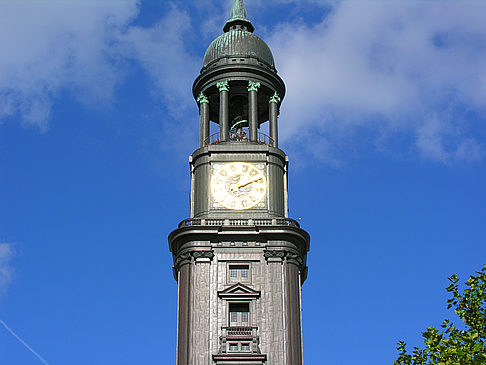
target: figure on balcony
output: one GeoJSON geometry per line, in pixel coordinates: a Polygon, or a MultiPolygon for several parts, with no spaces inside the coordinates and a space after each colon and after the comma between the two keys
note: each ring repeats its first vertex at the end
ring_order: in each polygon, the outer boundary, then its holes
{"type": "Polygon", "coordinates": [[[247,137],[246,132],[242,129],[244,128],[238,127],[236,133],[236,140],[241,141],[247,141],[248,138],[247,137]]]}
{"type": "Polygon", "coordinates": [[[245,131],[242,126],[246,123],[247,123],[247,120],[243,120],[241,116],[237,116],[233,121],[233,122],[238,121],[232,126],[231,131],[230,140],[233,141],[247,141],[248,139],[247,135],[245,131]]]}

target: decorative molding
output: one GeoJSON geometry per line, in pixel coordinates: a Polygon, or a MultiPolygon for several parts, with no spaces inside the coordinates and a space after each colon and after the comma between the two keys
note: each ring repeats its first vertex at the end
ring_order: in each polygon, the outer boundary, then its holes
{"type": "Polygon", "coordinates": [[[192,256],[190,252],[185,253],[181,254],[180,254],[175,257],[174,262],[174,268],[175,270],[179,270],[181,266],[185,265],[186,264],[190,264],[192,260],[192,256]]]}
{"type": "Polygon", "coordinates": [[[304,260],[301,255],[289,252],[288,252],[286,256],[287,262],[295,264],[300,268],[302,268],[304,265],[304,260]]]}
{"type": "Polygon", "coordinates": [[[287,251],[281,250],[265,250],[264,252],[264,256],[267,260],[268,262],[268,259],[279,259],[283,260],[285,258],[287,251]]]}
{"type": "Polygon", "coordinates": [[[229,84],[228,80],[224,80],[224,81],[217,82],[217,84],[216,85],[219,91],[219,92],[228,91],[229,91],[229,84]]]}
{"type": "Polygon", "coordinates": [[[221,291],[218,291],[218,296],[225,300],[254,300],[260,298],[261,292],[253,289],[241,283],[237,283],[221,291]]]}
{"type": "Polygon", "coordinates": [[[198,95],[197,102],[198,104],[209,103],[209,100],[206,95],[202,92],[198,95]]]}
{"type": "Polygon", "coordinates": [[[248,88],[248,92],[252,92],[253,91],[258,92],[259,88],[261,87],[261,83],[259,82],[255,82],[251,80],[249,80],[248,88]]]}
{"type": "Polygon", "coordinates": [[[212,260],[214,257],[214,253],[211,249],[210,251],[193,251],[192,254],[195,260],[204,258],[212,260]]]}
{"type": "Polygon", "coordinates": [[[214,257],[214,252],[211,250],[199,251],[193,250],[195,251],[186,251],[175,256],[174,261],[174,265],[173,269],[178,272],[182,266],[187,264],[191,264],[193,260],[204,259],[209,259],[211,262],[214,257]]]}
{"type": "Polygon", "coordinates": [[[290,264],[296,265],[302,273],[305,273],[306,269],[304,257],[302,255],[289,250],[264,250],[264,256],[267,262],[278,262],[282,263],[285,261],[290,264]]]}
{"type": "Polygon", "coordinates": [[[277,92],[275,92],[273,96],[269,98],[269,103],[274,103],[279,104],[281,102],[281,98],[277,92]]]}

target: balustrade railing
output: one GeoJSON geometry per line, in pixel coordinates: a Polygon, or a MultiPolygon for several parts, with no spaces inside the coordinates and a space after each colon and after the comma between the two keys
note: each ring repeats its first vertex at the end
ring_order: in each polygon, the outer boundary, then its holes
{"type": "Polygon", "coordinates": [[[192,219],[188,219],[183,221],[179,224],[179,228],[189,227],[196,226],[284,226],[295,227],[299,228],[300,226],[298,222],[292,219],[286,218],[278,218],[236,219],[214,219],[194,218],[192,219]]]}
{"type": "Polygon", "coordinates": [[[263,133],[257,133],[257,141],[250,141],[246,134],[231,133],[230,137],[228,141],[220,141],[220,133],[215,133],[205,139],[204,145],[214,145],[224,143],[250,143],[263,144],[273,146],[273,139],[267,135],[263,133]]]}
{"type": "Polygon", "coordinates": [[[222,336],[227,338],[244,337],[256,337],[257,335],[257,331],[258,327],[222,327],[222,336]]]}
{"type": "Polygon", "coordinates": [[[219,352],[220,354],[238,352],[244,352],[249,353],[260,354],[259,343],[259,338],[257,332],[259,327],[221,327],[222,332],[220,338],[220,347],[219,352]]]}

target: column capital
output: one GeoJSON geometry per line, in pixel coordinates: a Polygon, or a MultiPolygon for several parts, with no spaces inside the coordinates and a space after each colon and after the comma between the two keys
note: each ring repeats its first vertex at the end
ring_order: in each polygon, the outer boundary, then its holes
{"type": "Polygon", "coordinates": [[[267,262],[280,263],[286,262],[290,264],[296,265],[302,273],[306,273],[305,258],[301,254],[293,251],[282,249],[270,249],[264,251],[264,256],[267,262]]]}
{"type": "Polygon", "coordinates": [[[174,266],[173,268],[175,272],[179,271],[182,266],[187,264],[191,264],[198,261],[204,261],[211,262],[214,257],[214,250],[189,250],[177,254],[174,258],[174,266]]]}
{"type": "Polygon", "coordinates": [[[206,95],[202,92],[198,95],[197,102],[198,104],[209,103],[209,100],[206,95]]]}
{"type": "Polygon", "coordinates": [[[287,253],[285,250],[265,250],[264,252],[264,256],[267,262],[272,262],[283,263],[284,260],[287,253]]]}
{"type": "Polygon", "coordinates": [[[305,262],[303,257],[299,254],[288,252],[286,256],[287,262],[294,264],[300,268],[298,269],[302,269],[305,268],[305,262]]]}
{"type": "Polygon", "coordinates": [[[174,264],[173,268],[174,270],[174,274],[176,277],[175,273],[180,270],[181,266],[188,264],[190,264],[192,261],[192,257],[191,252],[187,252],[179,254],[174,258],[174,264]]]}
{"type": "Polygon", "coordinates": [[[277,92],[275,92],[273,96],[269,98],[269,103],[274,103],[279,104],[281,102],[281,98],[277,92]]]}
{"type": "Polygon", "coordinates": [[[217,84],[216,85],[219,91],[219,92],[228,91],[229,91],[229,84],[228,80],[224,80],[224,81],[217,82],[217,84]]]}
{"type": "Polygon", "coordinates": [[[261,83],[259,82],[255,82],[251,80],[249,80],[248,86],[248,90],[249,92],[254,91],[258,92],[259,88],[261,87],[261,83]]]}
{"type": "Polygon", "coordinates": [[[192,252],[192,256],[196,261],[199,259],[209,259],[210,262],[214,257],[214,252],[211,250],[208,251],[194,251],[192,252]]]}

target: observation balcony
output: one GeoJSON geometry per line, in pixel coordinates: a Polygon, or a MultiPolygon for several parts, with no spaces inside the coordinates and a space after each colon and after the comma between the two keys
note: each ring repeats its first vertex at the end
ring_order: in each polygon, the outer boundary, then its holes
{"type": "Polygon", "coordinates": [[[222,327],[223,338],[224,337],[239,338],[252,337],[256,337],[257,327],[222,327]]]}
{"type": "Polygon", "coordinates": [[[232,133],[228,141],[220,141],[220,132],[213,134],[204,140],[204,144],[205,146],[209,145],[213,145],[225,143],[243,143],[262,144],[272,146],[275,144],[272,138],[266,134],[260,133],[257,134],[257,141],[250,141],[246,134],[242,134],[232,133]]]}
{"type": "Polygon", "coordinates": [[[198,226],[284,226],[300,228],[300,224],[296,221],[292,219],[288,218],[274,218],[252,219],[210,219],[194,218],[192,219],[188,219],[181,222],[178,227],[179,228],[198,226]]]}
{"type": "Polygon", "coordinates": [[[219,354],[234,353],[247,353],[260,354],[261,352],[259,348],[259,338],[257,334],[258,327],[221,327],[222,333],[220,337],[220,345],[219,354]]]}

